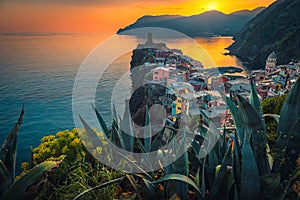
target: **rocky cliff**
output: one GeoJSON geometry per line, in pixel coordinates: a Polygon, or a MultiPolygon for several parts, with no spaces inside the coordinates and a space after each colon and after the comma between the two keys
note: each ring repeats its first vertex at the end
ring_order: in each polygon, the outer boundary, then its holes
{"type": "Polygon", "coordinates": [[[293,59],[300,59],[300,0],[278,0],[272,4],[247,23],[243,29],[234,37],[235,42],[228,48],[230,50],[230,54],[235,55],[250,69],[254,69],[263,68],[265,65],[265,61],[267,57],[272,51],[276,52],[279,64],[287,63],[293,59]]]}

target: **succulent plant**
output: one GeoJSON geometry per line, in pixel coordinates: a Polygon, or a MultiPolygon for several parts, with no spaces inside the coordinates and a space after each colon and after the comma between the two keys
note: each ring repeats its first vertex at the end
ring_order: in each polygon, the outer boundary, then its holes
{"type": "Polygon", "coordinates": [[[17,141],[17,137],[18,131],[20,127],[24,117],[24,107],[23,105],[22,110],[17,123],[16,123],[11,131],[7,136],[0,150],[0,199],[15,199],[13,200],[33,199],[37,194],[39,190],[40,186],[46,178],[47,173],[53,169],[58,166],[59,162],[44,162],[36,166],[31,169],[26,173],[17,179],[15,175],[16,161],[17,141]]]}
{"type": "MultiPolygon", "coordinates": [[[[140,152],[158,151],[157,162],[161,163],[161,169],[149,172],[143,171],[142,166],[137,166],[135,160],[120,155],[128,164],[141,169],[141,173],[124,175],[134,187],[139,199],[161,199],[172,198],[189,199],[188,192],[193,190],[197,199],[233,199],[237,200],[272,199],[285,199],[290,191],[291,186],[295,181],[294,174],[296,170],[300,149],[300,79],[298,79],[290,92],[281,112],[280,118],[276,115],[268,114],[264,116],[254,83],[251,80],[251,93],[249,102],[237,94],[237,104],[223,93],[222,95],[233,116],[236,128],[234,136],[228,138],[213,125],[208,128],[200,124],[199,132],[191,137],[190,147],[186,147],[186,140],[190,139],[185,131],[180,133],[182,146],[186,152],[171,164],[166,166],[163,165],[176,150],[175,145],[170,149],[160,149],[160,142],[168,127],[164,127],[154,138],[144,140],[122,133],[120,126],[133,133],[129,110],[127,106],[124,114],[127,121],[121,120],[115,115],[111,130],[108,129],[100,113],[95,109],[96,115],[105,134],[113,143],[129,151],[136,149],[140,152]],[[279,138],[277,142],[274,157],[269,155],[269,149],[266,138],[266,131],[265,116],[275,117],[279,122],[278,131],[279,138]],[[214,134],[223,136],[204,158],[199,157],[200,150],[207,134],[214,134]]],[[[143,157],[143,165],[153,165],[148,157],[143,157]]],[[[150,124],[151,120],[146,112],[145,124],[150,124]]],[[[92,130],[82,118],[85,129],[92,130]]],[[[172,129],[171,134],[177,135],[176,129],[172,129]]],[[[109,151],[102,155],[109,156],[109,151]]],[[[204,116],[203,121],[209,122],[204,116]]]]}

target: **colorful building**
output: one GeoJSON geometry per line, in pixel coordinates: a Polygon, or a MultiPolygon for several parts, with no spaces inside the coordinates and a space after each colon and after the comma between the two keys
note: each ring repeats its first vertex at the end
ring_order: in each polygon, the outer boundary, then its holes
{"type": "Polygon", "coordinates": [[[152,70],[152,79],[155,81],[162,81],[168,79],[170,76],[170,69],[168,68],[162,67],[158,67],[152,70]]]}

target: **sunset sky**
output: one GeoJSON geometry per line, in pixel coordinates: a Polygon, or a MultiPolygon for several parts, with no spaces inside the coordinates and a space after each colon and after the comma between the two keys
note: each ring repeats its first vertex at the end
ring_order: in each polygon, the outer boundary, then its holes
{"type": "Polygon", "coordinates": [[[165,0],[161,1],[157,0],[55,0],[0,0],[0,32],[72,32],[91,33],[114,33],[120,28],[132,23],[138,18],[144,15],[177,14],[188,16],[201,13],[210,10],[218,10],[227,13],[243,9],[253,9],[260,6],[267,6],[276,0],[165,0]]]}

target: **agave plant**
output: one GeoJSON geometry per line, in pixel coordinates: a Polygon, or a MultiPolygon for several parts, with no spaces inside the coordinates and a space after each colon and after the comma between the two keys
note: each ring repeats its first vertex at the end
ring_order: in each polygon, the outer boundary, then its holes
{"type": "MultiPolygon", "coordinates": [[[[103,131],[108,139],[118,146],[131,152],[135,149],[140,152],[149,152],[157,149],[157,161],[161,166],[159,170],[147,172],[143,170],[143,166],[137,165],[135,160],[120,154],[120,158],[117,162],[125,161],[139,170],[138,174],[125,173],[124,177],[100,185],[85,192],[103,187],[127,179],[132,185],[139,199],[167,199],[172,198],[189,199],[188,192],[194,192],[194,198],[201,199],[233,199],[237,200],[272,199],[286,199],[290,188],[295,180],[296,162],[299,156],[300,148],[300,80],[298,79],[290,92],[281,112],[280,117],[272,114],[263,114],[260,101],[257,94],[255,85],[251,80],[251,87],[250,102],[236,93],[237,103],[222,93],[223,97],[233,116],[236,128],[234,136],[225,137],[226,131],[220,132],[213,124],[208,128],[200,125],[198,134],[192,136],[193,140],[188,148],[185,141],[189,139],[187,132],[183,131],[179,138],[181,145],[185,153],[168,165],[164,165],[176,151],[179,145],[173,145],[168,149],[160,149],[160,142],[167,128],[165,127],[153,138],[143,140],[123,133],[124,128],[134,135],[134,129],[131,123],[128,105],[125,110],[125,121],[120,120],[115,113],[111,130],[107,127],[100,113],[95,108],[95,111],[103,131]],[[265,115],[274,117],[279,123],[277,132],[279,137],[276,144],[275,155],[271,156],[266,138],[266,125],[264,119],[265,115]],[[199,157],[204,141],[210,146],[210,141],[206,141],[206,135],[222,136],[211,150],[204,158],[199,157]]],[[[87,134],[93,138],[97,137],[85,121],[81,119],[87,134]]],[[[153,161],[146,156],[141,159],[143,160],[142,165],[153,165],[153,161]]],[[[145,124],[149,124],[149,117],[146,111],[145,124]]],[[[102,156],[110,156],[109,151],[105,151],[102,156]]],[[[209,119],[202,119],[209,124],[209,119]]],[[[144,134],[149,134],[148,129],[144,134]]],[[[176,131],[171,132],[175,135],[176,131]]]]}
{"type": "Polygon", "coordinates": [[[234,196],[240,199],[284,199],[287,194],[287,190],[294,181],[293,176],[296,169],[296,161],[299,156],[300,148],[299,144],[300,140],[300,129],[299,125],[300,109],[299,105],[300,101],[300,80],[298,79],[294,85],[287,98],[282,109],[280,117],[272,114],[263,114],[260,102],[256,90],[255,85],[251,80],[251,89],[250,102],[246,101],[243,97],[237,95],[238,106],[234,102],[223,94],[225,100],[233,115],[237,131],[234,140],[234,144],[233,161],[232,165],[234,178],[234,196]],[[277,143],[274,157],[269,156],[268,145],[266,139],[266,125],[264,120],[264,116],[273,116],[278,122],[278,133],[279,137],[277,143]]]}
{"type": "Polygon", "coordinates": [[[52,170],[59,165],[57,162],[44,162],[38,165],[31,169],[21,177],[17,179],[15,177],[16,160],[17,142],[17,137],[18,131],[20,127],[24,117],[24,107],[23,105],[22,110],[17,123],[16,123],[11,131],[7,136],[0,150],[0,199],[33,199],[36,195],[38,191],[40,185],[42,184],[46,177],[47,172],[52,170]]]}

